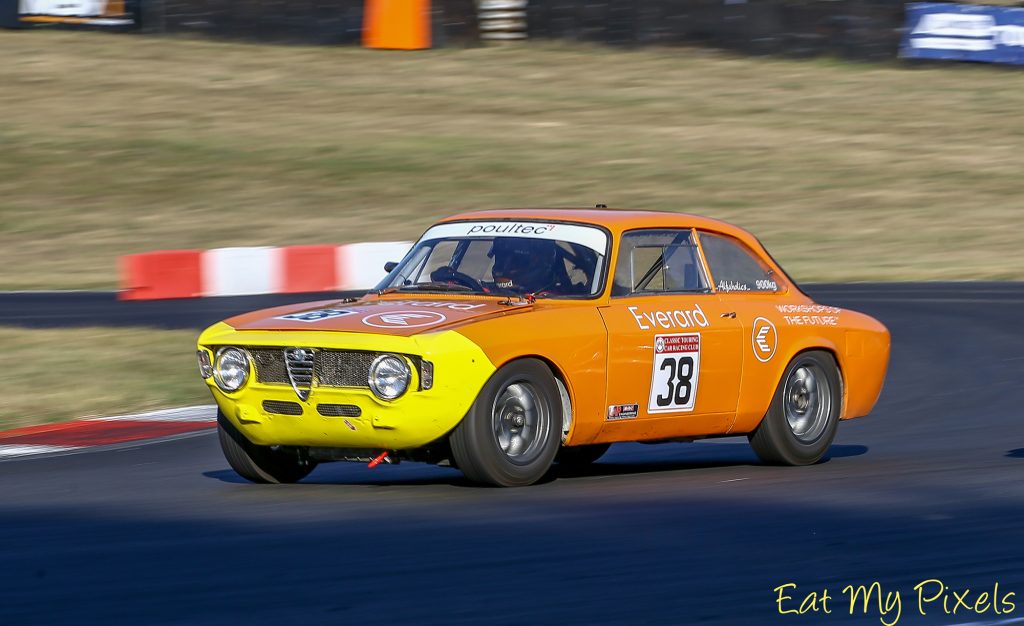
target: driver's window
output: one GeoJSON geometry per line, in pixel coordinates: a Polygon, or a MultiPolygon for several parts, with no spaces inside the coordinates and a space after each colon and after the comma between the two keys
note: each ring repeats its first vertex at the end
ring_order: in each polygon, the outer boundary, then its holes
{"type": "Polygon", "coordinates": [[[612,292],[612,296],[640,295],[661,293],[706,292],[708,288],[698,252],[692,241],[692,230],[658,230],[632,231],[623,236],[620,245],[612,292]]]}

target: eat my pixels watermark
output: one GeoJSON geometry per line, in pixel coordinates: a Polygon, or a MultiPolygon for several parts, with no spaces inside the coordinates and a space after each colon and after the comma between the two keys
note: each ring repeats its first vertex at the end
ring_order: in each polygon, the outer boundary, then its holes
{"type": "Polygon", "coordinates": [[[794,617],[813,617],[813,623],[820,623],[822,616],[837,613],[853,615],[877,616],[883,626],[895,626],[905,617],[934,615],[963,616],[1010,616],[1016,609],[1015,592],[1001,588],[998,582],[984,589],[954,588],[939,579],[927,579],[915,584],[907,594],[897,588],[886,588],[878,581],[867,584],[848,584],[840,587],[805,590],[790,581],[774,588],[776,609],[779,614],[794,617]]]}

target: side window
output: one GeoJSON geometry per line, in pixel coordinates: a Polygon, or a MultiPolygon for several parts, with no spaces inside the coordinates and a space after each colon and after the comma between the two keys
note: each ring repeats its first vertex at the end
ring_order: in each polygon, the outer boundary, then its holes
{"type": "Polygon", "coordinates": [[[716,289],[722,292],[747,291],[760,292],[774,292],[780,289],[773,272],[758,259],[746,246],[732,238],[700,232],[700,240],[716,289]]]}
{"type": "Polygon", "coordinates": [[[692,240],[692,230],[646,230],[626,233],[621,239],[612,292],[613,297],[634,294],[646,294],[708,291],[708,286],[703,273],[696,248],[692,240]]]}

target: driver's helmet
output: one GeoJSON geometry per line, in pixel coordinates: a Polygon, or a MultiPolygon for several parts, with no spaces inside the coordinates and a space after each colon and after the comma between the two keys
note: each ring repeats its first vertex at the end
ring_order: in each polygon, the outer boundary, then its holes
{"type": "Polygon", "coordinates": [[[557,244],[550,240],[512,237],[501,237],[494,240],[489,256],[493,257],[492,275],[496,286],[517,291],[521,293],[537,293],[553,287],[556,281],[555,266],[557,255],[557,244]]]}

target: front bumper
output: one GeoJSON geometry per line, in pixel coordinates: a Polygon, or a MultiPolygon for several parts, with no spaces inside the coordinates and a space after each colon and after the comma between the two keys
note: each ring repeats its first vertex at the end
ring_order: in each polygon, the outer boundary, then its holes
{"type": "Polygon", "coordinates": [[[299,347],[380,351],[419,356],[434,363],[434,383],[430,390],[420,390],[415,369],[409,391],[394,401],[381,401],[369,389],[361,388],[314,386],[307,400],[301,401],[290,385],[258,383],[251,371],[248,383],[239,391],[227,393],[218,388],[212,378],[206,380],[221,411],[247,439],[259,445],[275,445],[406,450],[421,447],[443,436],[458,424],[469,409],[483,385],[496,369],[478,346],[454,330],[404,337],[326,331],[316,332],[237,331],[222,322],[207,329],[199,339],[199,349],[214,353],[219,346],[299,347]],[[359,417],[333,417],[321,415],[317,407],[322,404],[338,404],[359,407],[359,417]],[[283,415],[265,410],[264,401],[293,402],[301,408],[301,415],[283,415]]]}

